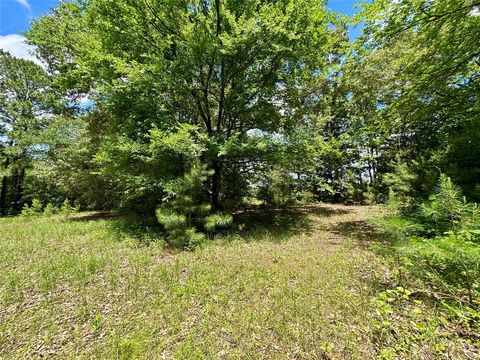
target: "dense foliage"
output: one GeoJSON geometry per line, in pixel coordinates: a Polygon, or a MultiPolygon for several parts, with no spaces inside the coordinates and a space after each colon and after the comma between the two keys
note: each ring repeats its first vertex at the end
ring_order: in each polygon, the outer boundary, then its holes
{"type": "Polygon", "coordinates": [[[87,96],[94,104],[92,112],[102,117],[104,140],[95,158],[106,175],[113,173],[122,194],[121,203],[150,203],[145,210],[152,212],[167,194],[165,183],[188,172],[187,156],[191,156],[209,171],[203,192],[215,211],[238,205],[247,190],[247,183],[258,169],[279,162],[279,146],[288,147],[289,137],[311,123],[301,103],[316,95],[311,87],[324,81],[328,71],[339,55],[342,28],[335,26],[335,17],[327,12],[319,0],[265,2],[261,1],[228,2],[222,1],[153,2],[92,0],[63,4],[50,16],[42,18],[33,24],[29,37],[55,77],[56,85],[71,94],[87,96]],[[174,153],[156,146],[158,137],[171,135],[170,148],[174,153]],[[180,138],[186,124],[198,135],[191,139],[180,138]],[[183,154],[194,144],[203,149],[193,154],[183,154]]]}
{"type": "Polygon", "coordinates": [[[397,2],[377,1],[367,6],[363,13],[366,26],[358,53],[353,59],[353,67],[361,71],[360,79],[366,78],[361,84],[371,84],[374,79],[379,79],[367,93],[367,101],[376,101],[375,110],[376,118],[363,113],[372,123],[382,149],[380,157],[390,175],[385,178],[385,185],[390,186],[395,183],[405,187],[408,196],[425,199],[431,194],[440,173],[445,173],[462,188],[468,198],[476,201],[480,199],[478,191],[480,178],[478,133],[480,112],[479,87],[480,54],[477,41],[480,29],[480,18],[478,11],[479,2],[472,0],[461,1],[449,0],[436,1],[414,0],[403,0],[397,2]]]}

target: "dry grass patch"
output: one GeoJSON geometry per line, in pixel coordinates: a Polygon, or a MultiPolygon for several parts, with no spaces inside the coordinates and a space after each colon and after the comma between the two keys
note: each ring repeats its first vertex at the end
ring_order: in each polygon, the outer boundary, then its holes
{"type": "Polygon", "coordinates": [[[371,322],[372,301],[378,290],[377,284],[383,276],[382,267],[370,252],[352,244],[340,223],[362,221],[377,209],[365,207],[303,207],[294,213],[270,214],[271,226],[254,227],[251,223],[239,223],[242,235],[226,235],[193,252],[173,252],[165,249],[162,241],[140,241],[130,233],[123,231],[121,219],[85,219],[81,221],[63,221],[59,219],[0,219],[0,358],[37,358],[47,356],[54,358],[144,358],[321,359],[370,358],[380,354],[371,322]]]}

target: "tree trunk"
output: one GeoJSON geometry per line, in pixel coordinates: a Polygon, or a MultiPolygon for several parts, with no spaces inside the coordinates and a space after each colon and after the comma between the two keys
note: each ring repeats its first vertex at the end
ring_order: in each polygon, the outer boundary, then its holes
{"type": "Polygon", "coordinates": [[[23,196],[23,182],[25,175],[25,169],[23,168],[18,171],[15,171],[12,178],[12,200],[11,205],[12,209],[18,212],[22,211],[21,210],[21,204],[23,196]]]}
{"type": "MultiPolygon", "coordinates": [[[[6,201],[7,193],[8,179],[6,174],[2,178],[1,188],[0,193],[0,217],[6,215],[7,213],[7,206],[6,201]]],[[[5,159],[4,167],[7,169],[9,165],[10,160],[8,156],[5,159]]]]}
{"type": "Polygon", "coordinates": [[[367,162],[368,166],[368,171],[370,183],[369,183],[371,186],[374,182],[374,180],[372,166],[373,168],[372,163],[370,160],[367,162]]]}
{"type": "Polygon", "coordinates": [[[220,200],[219,202],[220,195],[221,183],[222,169],[222,165],[220,160],[214,160],[212,164],[212,167],[214,171],[212,178],[211,189],[211,202],[212,208],[215,212],[216,211],[220,210],[220,200]]]}
{"type": "Polygon", "coordinates": [[[7,181],[7,177],[5,174],[2,178],[2,181],[0,195],[0,217],[5,216],[7,211],[6,206],[7,186],[8,185],[7,181]]]}

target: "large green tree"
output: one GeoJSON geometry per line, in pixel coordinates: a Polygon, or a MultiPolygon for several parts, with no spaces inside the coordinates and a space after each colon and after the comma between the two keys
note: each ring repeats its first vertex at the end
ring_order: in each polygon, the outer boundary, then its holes
{"type": "Polygon", "coordinates": [[[286,153],[279,150],[278,143],[289,144],[288,137],[311,121],[311,114],[305,109],[322,94],[311,90],[324,81],[332,64],[338,61],[344,36],[344,28],[336,25],[336,18],[326,10],[324,0],[244,0],[240,1],[222,0],[207,1],[203,0],[165,1],[143,0],[83,0],[63,3],[53,13],[34,22],[27,37],[56,78],[55,84],[73,96],[87,94],[95,103],[93,111],[103,113],[105,145],[95,161],[105,164],[104,169],[115,173],[125,198],[129,197],[150,208],[171,197],[168,182],[189,173],[194,163],[203,167],[206,175],[204,194],[215,211],[238,201],[248,184],[248,178],[267,163],[276,161],[286,153]],[[182,139],[201,145],[201,151],[195,152],[199,163],[190,161],[191,152],[181,149],[173,155],[172,145],[182,139]],[[160,154],[153,147],[160,133],[165,137],[173,136],[172,143],[164,147],[169,154],[160,154]],[[195,136],[175,137],[175,131],[185,132],[185,125],[191,125],[195,136]]]}
{"type": "Polygon", "coordinates": [[[477,128],[480,121],[480,53],[478,45],[480,30],[479,2],[475,0],[458,1],[454,0],[410,0],[392,1],[378,0],[366,6],[360,18],[366,25],[363,38],[359,42],[353,61],[356,68],[355,78],[363,84],[359,88],[371,85],[363,97],[361,92],[357,98],[364,98],[374,105],[374,112],[370,111],[370,118],[376,118],[375,128],[380,135],[382,147],[381,151],[384,161],[391,161],[383,171],[390,171],[399,166],[399,174],[409,169],[417,180],[412,183],[415,196],[427,196],[440,172],[445,172],[461,185],[469,196],[478,200],[478,191],[480,170],[476,148],[479,141],[477,128]],[[470,150],[466,151],[466,144],[461,141],[462,136],[468,142],[470,150]]]}
{"type": "Polygon", "coordinates": [[[54,109],[58,107],[59,101],[52,89],[50,80],[45,71],[38,65],[30,61],[13,57],[7,52],[0,50],[0,174],[1,181],[0,200],[0,217],[10,212],[17,212],[21,209],[23,200],[24,184],[27,169],[31,168],[32,160],[38,152],[45,150],[42,146],[45,142],[42,136],[43,132],[53,118],[54,109]]]}

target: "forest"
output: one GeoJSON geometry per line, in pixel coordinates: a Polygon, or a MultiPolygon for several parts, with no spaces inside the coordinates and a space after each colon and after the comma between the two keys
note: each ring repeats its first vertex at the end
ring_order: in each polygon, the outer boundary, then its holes
{"type": "Polygon", "coordinates": [[[324,0],[64,0],[48,14],[33,20],[25,36],[38,61],[17,58],[0,48],[0,358],[50,358],[309,359],[478,359],[480,352],[480,2],[476,0],[376,0],[359,2],[357,15],[350,17],[332,11],[324,0]],[[348,32],[356,25],[362,34],[353,41],[348,32]]]}

